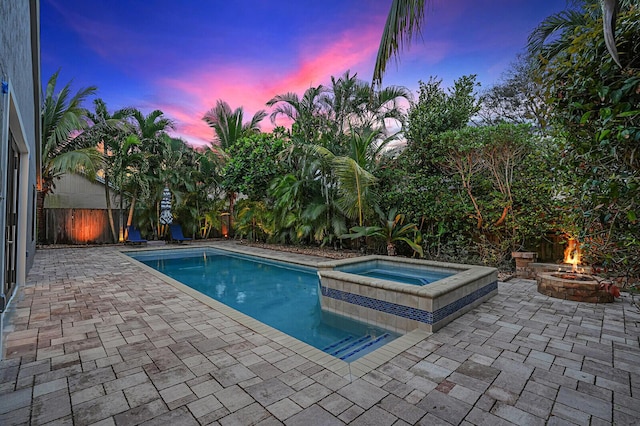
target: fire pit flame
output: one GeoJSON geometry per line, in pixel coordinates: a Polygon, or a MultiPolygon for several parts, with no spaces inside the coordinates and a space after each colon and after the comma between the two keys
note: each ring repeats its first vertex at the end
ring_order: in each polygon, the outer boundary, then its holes
{"type": "Polygon", "coordinates": [[[576,273],[578,272],[578,265],[580,264],[581,256],[580,246],[578,241],[571,237],[568,241],[566,249],[564,251],[564,263],[573,265],[571,272],[576,273]]]}

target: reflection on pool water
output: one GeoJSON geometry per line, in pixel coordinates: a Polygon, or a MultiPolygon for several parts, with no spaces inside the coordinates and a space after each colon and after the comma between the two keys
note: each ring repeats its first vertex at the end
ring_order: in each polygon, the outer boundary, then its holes
{"type": "Polygon", "coordinates": [[[304,342],[346,361],[352,361],[372,351],[397,338],[400,334],[321,310],[318,294],[318,278],[316,269],[208,248],[202,249],[157,250],[126,253],[131,257],[220,302],[304,342]]]}

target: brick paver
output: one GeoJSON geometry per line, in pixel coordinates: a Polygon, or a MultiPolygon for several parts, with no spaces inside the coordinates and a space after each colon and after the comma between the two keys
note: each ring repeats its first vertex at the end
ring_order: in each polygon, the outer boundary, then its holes
{"type": "MultiPolygon", "coordinates": [[[[17,424],[191,425],[218,424],[222,425],[271,424],[304,425],[325,424],[382,425],[424,424],[505,425],[640,424],[640,313],[626,300],[610,304],[587,304],[554,299],[538,294],[533,281],[515,279],[499,285],[500,294],[361,377],[342,376],[182,292],[115,253],[114,247],[39,249],[27,283],[20,288],[5,318],[4,354],[0,366],[0,425],[17,424]]],[[[318,261],[298,254],[286,254],[281,257],[318,261]]]]}

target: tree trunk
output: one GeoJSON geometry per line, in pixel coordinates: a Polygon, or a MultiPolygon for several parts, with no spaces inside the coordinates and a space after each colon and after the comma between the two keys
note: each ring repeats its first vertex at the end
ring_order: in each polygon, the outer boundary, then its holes
{"type": "Polygon", "coordinates": [[[118,242],[113,217],[111,203],[109,188],[109,182],[108,177],[105,173],[105,179],[104,177],[105,185],[105,189],[106,203],[108,214],[109,223],[113,242],[118,242]]]}
{"type": "Polygon", "coordinates": [[[232,237],[234,236],[233,228],[232,223],[233,221],[234,209],[236,194],[235,192],[230,192],[227,194],[229,201],[229,214],[230,212],[229,221],[229,236],[232,237]]]}
{"type": "MultiPolygon", "coordinates": [[[[129,209],[128,216],[126,224],[125,232],[128,227],[132,225],[132,223],[134,212],[136,201],[136,196],[132,196],[131,204],[129,209]]],[[[125,240],[127,236],[125,233],[125,235],[125,240]]]]}
{"type": "MultiPolygon", "coordinates": [[[[121,189],[119,189],[119,232],[118,241],[116,242],[124,241],[125,233],[125,228],[123,210],[123,194],[121,189]]],[[[119,188],[121,188],[121,185],[119,185],[119,188]]]]}

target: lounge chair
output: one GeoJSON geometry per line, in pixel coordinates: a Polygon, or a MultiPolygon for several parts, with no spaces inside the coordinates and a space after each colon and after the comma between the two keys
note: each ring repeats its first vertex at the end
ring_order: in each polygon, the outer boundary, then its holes
{"type": "Polygon", "coordinates": [[[181,227],[179,224],[171,224],[170,226],[169,224],[170,236],[171,240],[176,242],[181,243],[185,241],[191,241],[192,239],[193,238],[184,237],[181,227]]]}
{"type": "Polygon", "coordinates": [[[146,244],[147,240],[142,238],[139,230],[135,228],[132,226],[128,226],[127,229],[127,237],[125,241],[125,243],[137,244],[146,244]]]}

